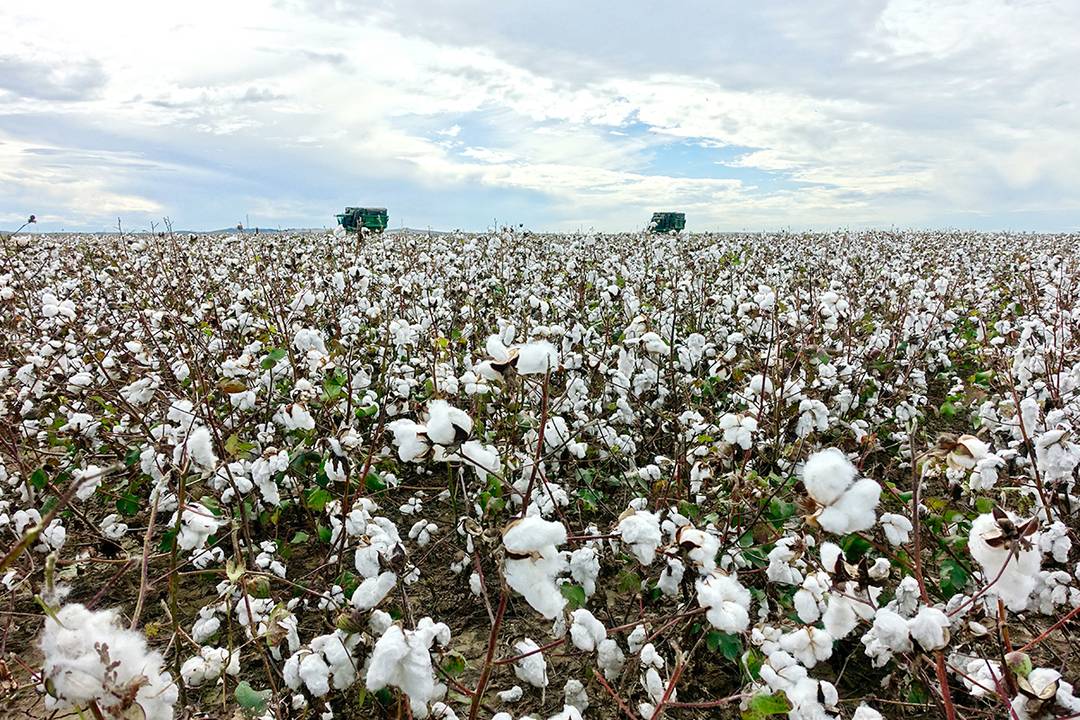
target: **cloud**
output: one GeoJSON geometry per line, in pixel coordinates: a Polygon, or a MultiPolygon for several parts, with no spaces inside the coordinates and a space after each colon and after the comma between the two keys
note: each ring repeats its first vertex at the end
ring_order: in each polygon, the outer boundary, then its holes
{"type": "Polygon", "coordinates": [[[96,60],[73,61],[59,58],[21,58],[10,55],[0,55],[0,89],[22,98],[62,101],[78,101],[90,99],[98,95],[107,82],[107,76],[101,63],[96,60]]]}
{"type": "MultiPolygon", "coordinates": [[[[545,4],[464,0],[451,6],[410,0],[278,0],[241,8],[203,0],[155,11],[129,0],[109,19],[87,6],[61,7],[47,0],[36,6],[0,9],[0,20],[23,30],[4,51],[15,72],[0,72],[0,83],[12,97],[0,105],[0,130],[22,145],[20,164],[44,147],[64,154],[49,170],[58,181],[90,177],[112,198],[139,198],[162,211],[191,217],[190,226],[225,226],[252,209],[285,223],[321,225],[338,204],[363,204],[369,196],[414,226],[461,222],[482,228],[493,213],[545,228],[585,223],[612,229],[640,225],[639,216],[658,205],[688,210],[692,228],[925,224],[958,217],[979,226],[1039,221],[1055,227],[1080,201],[1080,119],[1072,77],[1080,51],[1068,38],[1080,25],[1080,6],[1069,2],[883,0],[750,4],[691,0],[673,9],[638,0],[612,6],[557,0],[545,4]],[[66,60],[54,55],[44,37],[68,37],[66,60]],[[132,157],[143,158],[153,169],[124,166],[132,157]]],[[[0,212],[22,211],[5,195],[0,212]]],[[[19,198],[45,187],[21,183],[19,198]]],[[[71,215],[82,217],[87,205],[72,201],[71,215]]]]}

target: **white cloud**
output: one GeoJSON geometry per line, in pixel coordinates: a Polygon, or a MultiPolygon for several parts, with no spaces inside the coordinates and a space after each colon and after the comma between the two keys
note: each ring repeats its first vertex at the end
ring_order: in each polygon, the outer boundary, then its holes
{"type": "Polygon", "coordinates": [[[332,5],[286,2],[212,3],[200,0],[175,8],[122,0],[108,14],[93,5],[47,1],[0,9],[0,22],[19,29],[3,51],[20,73],[4,85],[9,100],[0,105],[0,130],[9,135],[7,180],[20,190],[0,205],[0,213],[22,211],[9,205],[43,198],[71,223],[100,214],[173,212],[176,201],[151,184],[133,185],[131,168],[118,168],[117,140],[130,142],[129,156],[168,167],[178,178],[216,177],[215,202],[230,198],[249,209],[261,198],[273,198],[279,219],[318,224],[319,202],[294,185],[298,167],[332,185],[396,183],[422,194],[483,188],[502,193],[519,208],[521,192],[545,224],[594,217],[607,227],[635,226],[644,206],[687,208],[694,226],[924,223],[949,212],[989,217],[1012,211],[1060,212],[1077,207],[1080,186],[1077,103],[1072,77],[1080,52],[1068,39],[1080,23],[1080,6],[1066,2],[941,2],[894,0],[848,12],[845,4],[831,6],[834,17],[787,2],[735,13],[718,41],[708,22],[669,9],[656,30],[678,25],[685,36],[670,39],[669,52],[642,46],[651,63],[645,68],[622,45],[642,42],[630,21],[658,10],[650,3],[631,2],[623,9],[628,22],[611,22],[581,10],[597,42],[569,44],[577,31],[561,36],[531,15],[517,24],[507,8],[482,18],[483,5],[457,8],[337,2],[332,5]],[[685,139],[698,143],[701,155],[736,148],[688,174],[653,169],[653,157],[685,139]],[[29,146],[83,153],[80,168],[26,166],[29,146]],[[87,136],[43,136],[52,119],[87,136]],[[64,38],[64,57],[56,55],[54,38],[64,38]],[[723,59],[720,65],[693,62],[696,57],[723,59]]]}

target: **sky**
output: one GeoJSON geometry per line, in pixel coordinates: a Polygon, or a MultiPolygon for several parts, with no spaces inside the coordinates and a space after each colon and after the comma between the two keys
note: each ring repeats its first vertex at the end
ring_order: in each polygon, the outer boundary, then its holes
{"type": "Polygon", "coordinates": [[[518,222],[533,230],[633,230],[644,226],[653,210],[684,210],[691,231],[913,227],[1064,231],[1080,229],[1080,4],[1074,0],[775,0],[768,2],[618,0],[457,0],[187,0],[183,2],[35,0],[0,4],[0,227],[10,229],[34,212],[40,231],[63,230],[152,229],[168,217],[175,228],[330,227],[344,205],[386,206],[392,227],[478,230],[518,222]]]}

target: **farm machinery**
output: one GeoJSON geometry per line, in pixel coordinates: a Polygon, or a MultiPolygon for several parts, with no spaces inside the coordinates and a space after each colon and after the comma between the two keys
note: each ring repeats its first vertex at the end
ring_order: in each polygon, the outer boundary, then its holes
{"type": "Polygon", "coordinates": [[[685,228],[685,214],[678,212],[655,212],[652,216],[648,228],[650,232],[665,233],[673,231],[678,232],[685,228]]]}
{"type": "Polygon", "coordinates": [[[343,229],[349,232],[361,232],[366,229],[370,232],[383,232],[388,224],[388,213],[386,208],[376,208],[346,207],[344,213],[336,215],[336,219],[343,229]]]}

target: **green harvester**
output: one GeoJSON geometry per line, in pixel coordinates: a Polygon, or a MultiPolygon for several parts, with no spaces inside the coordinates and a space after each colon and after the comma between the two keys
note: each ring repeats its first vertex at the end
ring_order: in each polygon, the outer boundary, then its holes
{"type": "Polygon", "coordinates": [[[685,227],[686,222],[684,213],[678,212],[655,212],[652,216],[648,228],[651,232],[664,233],[673,231],[677,232],[682,231],[685,227]]]}
{"type": "Polygon", "coordinates": [[[360,232],[362,228],[372,232],[382,233],[388,226],[388,213],[386,208],[374,208],[346,207],[344,213],[335,215],[338,222],[347,232],[360,232]]]}

